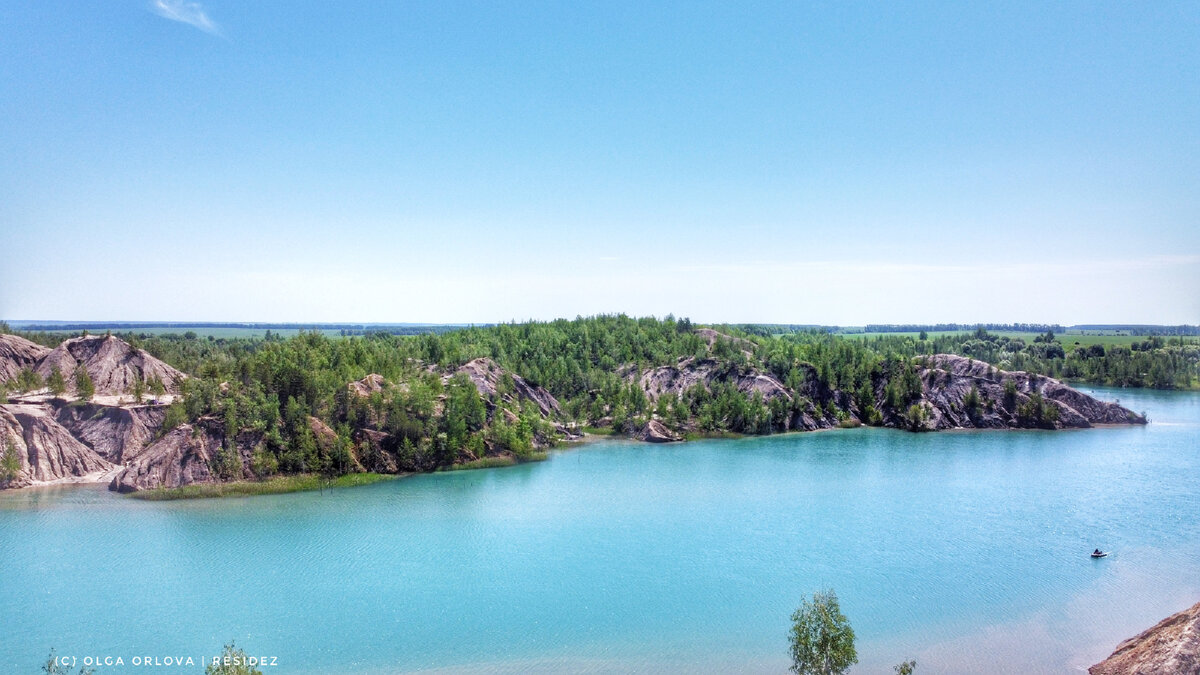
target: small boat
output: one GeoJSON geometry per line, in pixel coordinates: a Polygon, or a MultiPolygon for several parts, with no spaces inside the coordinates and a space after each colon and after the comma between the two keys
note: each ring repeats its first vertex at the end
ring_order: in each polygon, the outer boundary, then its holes
{"type": "Polygon", "coordinates": [[[1091,558],[1102,558],[1107,556],[1110,554],[1107,552],[1095,552],[1091,553],[1091,558]]]}

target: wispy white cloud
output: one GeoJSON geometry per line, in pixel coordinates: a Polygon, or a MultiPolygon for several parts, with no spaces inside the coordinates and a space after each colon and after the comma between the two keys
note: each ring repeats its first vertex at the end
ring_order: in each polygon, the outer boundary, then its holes
{"type": "Polygon", "coordinates": [[[220,27],[209,17],[201,4],[187,0],[152,0],[151,9],[159,15],[165,18],[187,24],[208,33],[221,36],[220,27]]]}

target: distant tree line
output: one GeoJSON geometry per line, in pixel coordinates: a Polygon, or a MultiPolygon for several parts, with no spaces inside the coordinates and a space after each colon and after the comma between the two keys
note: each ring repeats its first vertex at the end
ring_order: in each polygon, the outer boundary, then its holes
{"type": "Polygon", "coordinates": [[[937,324],[869,324],[863,327],[862,333],[927,332],[945,332],[972,331],[980,328],[989,331],[1042,333],[1049,331],[1062,334],[1065,330],[1061,325],[1052,324],[1009,323],[1005,324],[990,323],[976,324],[939,323],[937,324]]]}
{"type": "Polygon", "coordinates": [[[1024,370],[1054,377],[1100,385],[1165,389],[1194,389],[1200,386],[1200,342],[1183,336],[1152,336],[1142,340],[1133,339],[1128,345],[1064,345],[1064,338],[1049,330],[1029,340],[995,334],[981,328],[972,332],[944,335],[918,340],[905,336],[881,336],[863,339],[873,350],[911,356],[953,353],[985,361],[1003,370],[1024,370]]]}

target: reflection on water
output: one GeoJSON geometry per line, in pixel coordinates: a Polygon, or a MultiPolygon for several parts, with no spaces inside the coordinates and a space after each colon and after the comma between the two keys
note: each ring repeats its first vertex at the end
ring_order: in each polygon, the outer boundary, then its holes
{"type": "Polygon", "coordinates": [[[1200,599],[1200,483],[1200,395],[1121,391],[1124,404],[1151,412],[1152,426],[1064,432],[961,432],[919,435],[870,429],[661,446],[609,441],[557,453],[547,462],[505,469],[430,475],[346,490],[238,499],[148,503],[122,498],[95,486],[48,488],[0,495],[0,625],[21,627],[0,633],[0,652],[31,673],[51,647],[77,654],[208,653],[232,637],[259,653],[279,654],[283,672],[783,672],[788,616],[803,595],[824,587],[836,588],[859,636],[861,672],[890,672],[892,664],[915,657],[922,673],[1068,672],[1102,659],[1119,640],[1200,599]],[[1086,556],[1097,545],[1115,553],[1097,562],[1086,556]]]}

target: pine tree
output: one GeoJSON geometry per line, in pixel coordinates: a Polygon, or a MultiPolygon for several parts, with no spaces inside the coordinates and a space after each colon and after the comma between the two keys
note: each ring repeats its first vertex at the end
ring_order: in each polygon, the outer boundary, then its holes
{"type": "Polygon", "coordinates": [[[46,384],[51,394],[56,398],[61,397],[66,390],[66,380],[58,367],[54,366],[51,370],[50,374],[46,381],[46,384]]]}
{"type": "Polygon", "coordinates": [[[81,366],[75,370],[75,380],[77,390],[80,400],[86,401],[90,401],[95,393],[95,388],[93,380],[84,368],[81,366]]]}

